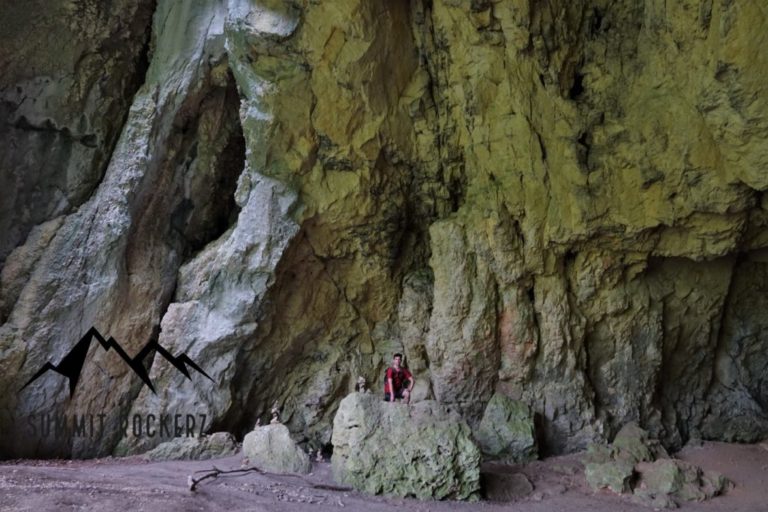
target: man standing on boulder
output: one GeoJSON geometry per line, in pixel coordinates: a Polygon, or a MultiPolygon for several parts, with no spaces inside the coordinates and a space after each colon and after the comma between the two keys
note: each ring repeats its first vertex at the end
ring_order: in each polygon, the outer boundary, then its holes
{"type": "Polygon", "coordinates": [[[402,354],[396,353],[393,357],[393,362],[392,367],[387,368],[385,376],[384,395],[384,401],[393,402],[398,399],[403,399],[406,404],[409,403],[410,395],[414,385],[413,377],[411,373],[408,369],[401,367],[402,359],[402,354]]]}

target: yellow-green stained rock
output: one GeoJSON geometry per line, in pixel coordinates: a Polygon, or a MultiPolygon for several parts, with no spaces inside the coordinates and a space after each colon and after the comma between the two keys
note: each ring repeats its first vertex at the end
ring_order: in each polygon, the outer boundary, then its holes
{"type": "Polygon", "coordinates": [[[425,401],[411,405],[384,402],[377,394],[352,393],[342,400],[334,420],[332,468],[335,480],[369,493],[416,497],[422,499],[478,499],[480,487],[480,452],[472,440],[469,428],[464,421],[435,402],[425,401]]]}
{"type": "Polygon", "coordinates": [[[629,423],[623,427],[609,447],[596,445],[591,447],[585,458],[585,473],[588,484],[595,490],[606,488],[620,494],[630,494],[633,501],[657,508],[677,508],[680,503],[686,501],[701,501],[712,498],[728,490],[732,485],[729,480],[718,473],[704,470],[684,461],[671,458],[657,440],[650,437],[647,432],[634,423],[629,423]]]}
{"type": "Polygon", "coordinates": [[[616,493],[621,494],[630,493],[632,489],[631,484],[633,476],[634,466],[631,462],[621,461],[612,461],[612,462],[588,464],[585,469],[585,474],[588,484],[596,490],[606,488],[616,493]]]}
{"type": "MultiPolygon", "coordinates": [[[[132,356],[151,339],[202,362],[213,380],[190,380],[156,357],[149,372],[161,391],[153,395],[110,353],[85,366],[77,395],[68,402],[65,378],[52,375],[21,392],[0,396],[0,428],[15,440],[25,417],[41,410],[65,413],[165,414],[191,409],[241,436],[278,401],[290,432],[315,447],[329,446],[335,410],[362,374],[377,393],[393,352],[402,351],[416,376],[415,401],[435,400],[456,410],[475,429],[494,393],[522,402],[538,417],[540,449],[553,453],[580,450],[635,420],[668,447],[681,447],[689,437],[751,442],[768,436],[768,331],[765,290],[768,285],[768,118],[766,13],[759,2],[457,1],[144,1],[86,2],[82,14],[68,1],[53,0],[34,21],[57,28],[30,37],[14,20],[31,20],[23,6],[3,5],[0,65],[0,111],[10,120],[0,128],[10,149],[0,157],[0,258],[8,261],[0,279],[0,389],[18,389],[47,361],[57,362],[91,324],[120,340],[132,356]]],[[[19,456],[86,456],[151,449],[160,439],[122,439],[116,420],[97,441],[24,439],[0,450],[19,456]]]]}
{"type": "Polygon", "coordinates": [[[475,432],[475,437],[482,452],[493,459],[501,459],[517,463],[524,463],[537,459],[537,446],[536,442],[533,416],[528,406],[523,403],[511,399],[497,392],[491,399],[486,407],[481,420],[475,432]]]}
{"type": "Polygon", "coordinates": [[[635,490],[635,497],[651,506],[661,497],[666,497],[673,506],[669,508],[677,508],[677,504],[687,501],[702,501],[715,497],[728,490],[732,485],[728,479],[718,473],[710,471],[704,471],[700,468],[680,460],[668,459],[662,459],[652,462],[645,462],[636,465],[638,479],[635,490]]]}

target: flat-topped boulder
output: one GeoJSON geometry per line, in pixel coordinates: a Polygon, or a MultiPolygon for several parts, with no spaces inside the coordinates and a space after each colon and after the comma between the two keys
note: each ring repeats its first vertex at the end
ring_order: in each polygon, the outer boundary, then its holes
{"type": "Polygon", "coordinates": [[[343,399],[334,420],[332,468],[335,480],[367,493],[417,497],[421,499],[477,499],[480,486],[480,469],[481,455],[472,438],[470,428],[458,415],[433,401],[424,401],[409,405],[384,402],[378,395],[353,393],[343,399]]]}

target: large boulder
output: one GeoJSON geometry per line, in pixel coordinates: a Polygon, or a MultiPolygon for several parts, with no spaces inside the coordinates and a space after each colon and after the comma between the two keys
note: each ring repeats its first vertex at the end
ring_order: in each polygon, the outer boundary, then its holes
{"type": "Polygon", "coordinates": [[[475,435],[478,444],[484,454],[493,459],[500,459],[518,463],[537,459],[537,447],[534,428],[533,416],[530,409],[525,403],[514,400],[504,395],[497,393],[492,397],[487,406],[475,435]]]}
{"type": "Polygon", "coordinates": [[[422,499],[477,499],[480,487],[480,452],[472,439],[469,427],[459,416],[433,401],[424,401],[410,405],[388,403],[371,394],[353,393],[343,399],[334,420],[332,468],[335,480],[369,493],[416,497],[422,499]]]}
{"type": "Polygon", "coordinates": [[[263,470],[276,473],[291,473],[308,474],[311,469],[311,463],[308,456],[293,440],[287,427],[281,424],[271,424],[256,428],[245,436],[243,443],[243,450],[245,455],[251,463],[263,470]]]}

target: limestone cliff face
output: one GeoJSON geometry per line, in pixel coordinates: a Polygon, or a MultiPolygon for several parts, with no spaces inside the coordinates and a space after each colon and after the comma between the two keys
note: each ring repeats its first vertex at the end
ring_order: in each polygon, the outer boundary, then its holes
{"type": "MultiPolygon", "coordinates": [[[[537,432],[544,453],[575,450],[635,419],[673,448],[691,437],[751,441],[768,435],[768,230],[768,145],[766,14],[760,2],[456,1],[135,1],[110,5],[120,16],[100,12],[98,2],[58,3],[67,15],[49,31],[3,31],[3,74],[0,85],[3,136],[10,142],[0,156],[2,280],[0,290],[0,387],[13,390],[0,397],[3,455],[92,455],[148,449],[161,439],[123,436],[119,414],[205,413],[212,428],[243,433],[277,401],[292,433],[316,446],[329,445],[333,414],[360,374],[377,388],[392,352],[404,351],[417,379],[416,398],[434,398],[455,408],[475,427],[494,391],[523,400],[537,413],[537,432]],[[174,354],[185,353],[209,373],[187,379],[162,357],[146,358],[154,395],[118,357],[93,345],[72,399],[65,378],[51,372],[16,393],[47,360],[57,364],[91,325],[118,340],[132,357],[152,338],[174,354]],[[96,438],[31,437],[24,419],[49,410],[66,414],[110,413],[104,433],[96,438]]],[[[25,13],[6,6],[2,19],[22,27],[25,13]]]]}
{"type": "MultiPolygon", "coordinates": [[[[154,8],[153,1],[121,0],[105,5],[101,2],[52,2],[34,0],[30,2],[12,2],[2,7],[0,62],[2,81],[0,85],[0,138],[4,143],[0,155],[0,186],[4,194],[0,205],[0,265],[4,262],[9,253],[27,239],[31,229],[50,219],[70,213],[88,199],[98,184],[109,160],[133,95],[141,84],[146,64],[149,36],[146,30],[154,8]]],[[[9,304],[2,304],[0,320],[4,320],[9,304]]]]}

